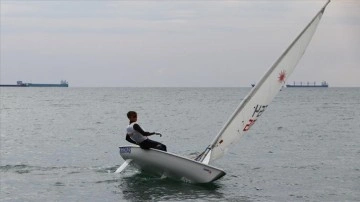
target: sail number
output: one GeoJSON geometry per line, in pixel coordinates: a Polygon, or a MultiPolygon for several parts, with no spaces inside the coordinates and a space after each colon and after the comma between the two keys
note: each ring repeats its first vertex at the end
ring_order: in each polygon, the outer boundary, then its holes
{"type": "Polygon", "coordinates": [[[258,117],[260,117],[263,112],[264,112],[268,105],[257,105],[254,107],[254,111],[251,118],[250,118],[248,122],[243,129],[243,131],[248,131],[251,127],[256,121],[258,117]]]}

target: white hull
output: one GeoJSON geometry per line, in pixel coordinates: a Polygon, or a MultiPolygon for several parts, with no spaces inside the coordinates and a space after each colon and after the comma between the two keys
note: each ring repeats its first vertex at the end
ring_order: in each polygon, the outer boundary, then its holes
{"type": "Polygon", "coordinates": [[[206,164],[183,157],[171,153],[153,149],[146,150],[142,149],[138,146],[124,146],[120,148],[120,154],[124,160],[132,159],[130,164],[145,172],[161,176],[165,175],[167,177],[188,181],[195,183],[208,183],[216,180],[220,178],[226,174],[223,170],[206,164]]]}

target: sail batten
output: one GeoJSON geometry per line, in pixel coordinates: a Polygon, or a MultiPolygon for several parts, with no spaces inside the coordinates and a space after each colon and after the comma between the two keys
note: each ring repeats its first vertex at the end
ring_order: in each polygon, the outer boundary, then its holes
{"type": "Polygon", "coordinates": [[[258,83],[254,86],[246,97],[242,101],[215,138],[199,159],[204,163],[208,163],[221,157],[224,153],[228,146],[236,142],[254,125],[257,120],[266,109],[270,103],[283,86],[289,76],[293,71],[304,53],[314,33],[327,5],[329,4],[330,0],[324,6],[314,17],[283,53],[262,77],[258,83]]]}

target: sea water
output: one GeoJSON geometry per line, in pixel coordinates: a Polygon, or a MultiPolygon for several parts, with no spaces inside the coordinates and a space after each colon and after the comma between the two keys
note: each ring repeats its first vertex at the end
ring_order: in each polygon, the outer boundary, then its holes
{"type": "Polygon", "coordinates": [[[162,137],[152,135],[151,139],[165,143],[170,152],[186,156],[194,156],[206,148],[251,88],[0,88],[1,111],[0,130],[1,134],[0,145],[1,156],[0,169],[0,201],[7,201],[360,201],[360,88],[286,88],[281,91],[256,123],[238,144],[233,145],[222,159],[216,161],[214,165],[224,169],[228,174],[216,182],[204,185],[194,184],[146,175],[131,167],[120,174],[112,173],[124,162],[118,153],[118,146],[128,144],[125,140],[125,129],[128,123],[126,113],[130,110],[138,111],[138,122],[146,131],[163,133],[162,137]]]}

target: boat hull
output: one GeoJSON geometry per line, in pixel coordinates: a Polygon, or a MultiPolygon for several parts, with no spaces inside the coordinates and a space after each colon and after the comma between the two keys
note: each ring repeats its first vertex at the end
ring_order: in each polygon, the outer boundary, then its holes
{"type": "Polygon", "coordinates": [[[132,160],[130,164],[139,169],[148,173],[159,176],[164,176],[175,179],[189,181],[193,183],[207,183],[212,182],[222,177],[226,174],[223,170],[197,161],[176,155],[171,153],[153,149],[146,150],[142,149],[138,146],[124,146],[119,148],[121,157],[125,160],[131,159],[132,160]]]}

